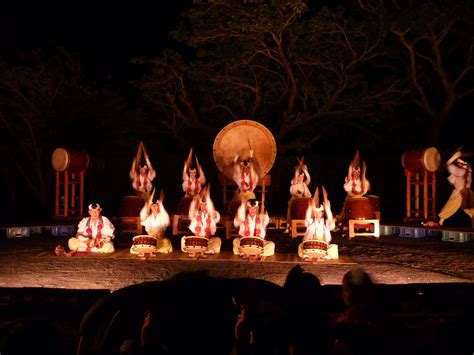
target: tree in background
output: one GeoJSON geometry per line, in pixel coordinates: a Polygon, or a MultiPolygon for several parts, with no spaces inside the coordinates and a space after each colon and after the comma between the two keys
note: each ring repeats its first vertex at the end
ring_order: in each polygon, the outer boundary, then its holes
{"type": "Polygon", "coordinates": [[[166,51],[161,58],[137,58],[134,62],[146,65],[147,74],[135,83],[152,109],[161,115],[160,129],[186,137],[187,132],[198,129],[214,133],[233,120],[246,118],[258,120],[271,129],[278,142],[279,152],[306,149],[325,138],[325,134],[344,127],[371,139],[384,140],[376,128],[381,118],[380,113],[396,104],[400,94],[396,77],[386,72],[382,76],[375,73],[381,70],[378,63],[386,54],[383,47],[383,33],[375,30],[370,16],[363,12],[350,15],[342,8],[310,7],[308,1],[296,0],[248,2],[235,0],[196,3],[185,15],[185,20],[173,34],[174,38],[192,49],[192,55],[185,58],[175,51],[166,51]]]}
{"type": "Polygon", "coordinates": [[[386,31],[395,41],[393,49],[398,51],[399,66],[403,71],[408,103],[416,106],[418,119],[429,135],[430,144],[438,145],[443,131],[449,123],[463,127],[457,117],[453,117],[453,110],[466,102],[474,93],[474,15],[471,1],[429,0],[422,1],[406,0],[401,1],[359,0],[359,6],[379,20],[380,31],[386,31]]]}

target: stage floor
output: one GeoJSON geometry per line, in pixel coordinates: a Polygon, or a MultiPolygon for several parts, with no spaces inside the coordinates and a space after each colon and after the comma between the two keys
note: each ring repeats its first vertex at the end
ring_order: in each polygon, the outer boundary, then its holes
{"type": "Polygon", "coordinates": [[[299,264],[305,270],[317,275],[323,285],[339,285],[345,272],[355,267],[360,267],[368,272],[378,284],[474,283],[474,241],[459,243],[442,241],[440,237],[406,238],[395,236],[382,236],[378,239],[363,237],[357,237],[350,240],[336,236],[333,242],[339,245],[340,259],[314,262],[312,263],[301,260],[296,254],[297,246],[301,238],[292,239],[287,235],[275,231],[267,237],[276,243],[276,254],[259,261],[248,261],[232,254],[231,249],[231,240],[223,240],[222,253],[195,261],[179,251],[179,236],[171,237],[176,250],[168,255],[161,255],[143,260],[129,253],[131,238],[117,237],[115,241],[117,251],[110,255],[89,254],[85,256],[61,257],[54,256],[53,252],[56,245],[67,245],[67,237],[35,236],[23,238],[0,238],[0,287],[36,287],[70,289],[106,289],[112,291],[131,285],[147,281],[158,281],[167,279],[179,273],[206,271],[210,276],[234,278],[241,277],[249,277],[267,280],[282,286],[289,270],[299,264]]]}

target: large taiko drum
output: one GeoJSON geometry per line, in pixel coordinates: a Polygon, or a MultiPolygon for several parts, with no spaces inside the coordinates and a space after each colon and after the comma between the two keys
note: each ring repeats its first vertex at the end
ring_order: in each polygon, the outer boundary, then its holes
{"type": "Polygon", "coordinates": [[[64,171],[77,172],[81,172],[86,170],[89,164],[89,157],[87,153],[82,151],[70,150],[62,148],[58,148],[53,151],[52,158],[51,157],[53,169],[60,172],[64,171]]]}
{"type": "Polygon", "coordinates": [[[215,162],[220,172],[229,179],[232,179],[232,172],[233,174],[232,163],[237,153],[241,159],[248,159],[251,148],[254,153],[253,161],[255,170],[260,178],[267,175],[274,163],[276,156],[277,149],[275,140],[271,132],[264,126],[256,121],[248,120],[239,120],[233,122],[222,128],[215,139],[213,147],[213,154],[215,162]]]}
{"type": "Polygon", "coordinates": [[[190,205],[193,199],[192,197],[181,197],[178,203],[177,212],[178,215],[188,216],[190,205]]]}
{"type": "Polygon", "coordinates": [[[381,218],[381,204],[380,197],[375,195],[365,195],[369,200],[372,206],[373,213],[375,218],[380,220],[381,218]]]}
{"type": "Polygon", "coordinates": [[[292,200],[290,212],[291,219],[294,220],[298,219],[299,220],[304,220],[306,216],[306,212],[309,204],[311,202],[311,198],[296,198],[292,200]]]}
{"type": "Polygon", "coordinates": [[[157,248],[157,240],[155,237],[147,235],[138,235],[133,237],[133,249],[141,255],[144,254],[150,254],[156,252],[157,248]]]}
{"type": "Polygon", "coordinates": [[[146,201],[142,198],[138,196],[134,195],[129,195],[131,196],[127,196],[123,197],[122,201],[122,205],[121,214],[123,216],[133,217],[137,217],[140,215],[140,211],[144,205],[146,201]]]}
{"type": "Polygon", "coordinates": [[[303,248],[303,255],[305,255],[312,258],[316,258],[323,257],[327,255],[328,245],[328,243],[324,241],[316,240],[306,240],[308,241],[303,241],[302,250],[303,248]]]}
{"type": "Polygon", "coordinates": [[[182,238],[184,238],[184,249],[186,253],[203,253],[207,250],[208,244],[208,239],[204,237],[194,236],[187,236],[182,238]]]}
{"type": "Polygon", "coordinates": [[[243,254],[247,256],[258,256],[262,254],[263,252],[264,244],[264,240],[258,237],[242,237],[240,240],[240,249],[243,254]]]}
{"type": "Polygon", "coordinates": [[[412,173],[420,174],[426,171],[430,172],[434,172],[438,170],[440,163],[440,154],[437,149],[433,147],[428,147],[430,148],[413,150],[404,152],[402,156],[402,165],[404,168],[412,173]]]}
{"type": "Polygon", "coordinates": [[[371,219],[374,217],[372,205],[368,197],[355,197],[354,198],[350,198],[346,200],[344,209],[345,213],[346,220],[355,219],[371,219]]]}

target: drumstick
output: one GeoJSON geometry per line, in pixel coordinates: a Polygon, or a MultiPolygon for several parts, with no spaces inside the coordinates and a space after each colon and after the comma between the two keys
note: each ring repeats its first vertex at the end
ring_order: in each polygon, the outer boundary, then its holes
{"type": "Polygon", "coordinates": [[[136,163],[139,167],[141,164],[141,160],[142,144],[143,144],[142,141],[140,141],[139,146],[137,150],[136,159],[136,163]]]}
{"type": "Polygon", "coordinates": [[[188,170],[189,169],[191,168],[192,158],[193,148],[191,148],[189,152],[188,156],[186,160],[186,164],[188,170]]]}
{"type": "Polygon", "coordinates": [[[323,200],[325,204],[328,200],[328,195],[326,190],[324,186],[324,185],[322,186],[323,200]]]}
{"type": "Polygon", "coordinates": [[[159,199],[161,203],[163,203],[164,197],[164,193],[163,189],[161,189],[160,194],[160,198],[159,199]]]}
{"type": "Polygon", "coordinates": [[[149,198],[148,205],[150,206],[153,202],[153,200],[155,192],[155,188],[153,188],[152,192],[149,198]]]}
{"type": "Polygon", "coordinates": [[[316,188],[313,199],[315,207],[318,208],[319,206],[319,187],[316,187],[316,188]]]}
{"type": "Polygon", "coordinates": [[[261,203],[260,214],[263,214],[265,210],[264,204],[265,202],[265,181],[266,180],[262,179],[262,192],[261,203]]]}

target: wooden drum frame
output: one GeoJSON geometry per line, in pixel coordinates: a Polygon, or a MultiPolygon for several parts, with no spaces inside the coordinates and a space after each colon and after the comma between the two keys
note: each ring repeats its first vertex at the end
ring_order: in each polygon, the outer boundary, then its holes
{"type": "Polygon", "coordinates": [[[140,254],[138,255],[147,254],[151,254],[156,252],[157,250],[157,238],[154,237],[149,235],[138,235],[134,237],[133,238],[133,243],[134,249],[140,254]]]}
{"type": "Polygon", "coordinates": [[[305,255],[312,258],[316,258],[323,257],[327,255],[328,246],[329,244],[327,242],[319,240],[306,240],[308,241],[303,241],[302,250],[303,248],[303,255],[305,255]]]}
{"type": "Polygon", "coordinates": [[[186,253],[203,253],[207,250],[208,246],[208,239],[204,237],[194,236],[185,236],[184,239],[184,249],[186,253]]]}
{"type": "Polygon", "coordinates": [[[264,241],[262,238],[256,237],[242,237],[240,240],[240,249],[243,254],[247,256],[258,256],[262,254],[263,252],[264,245],[264,241]]]}

